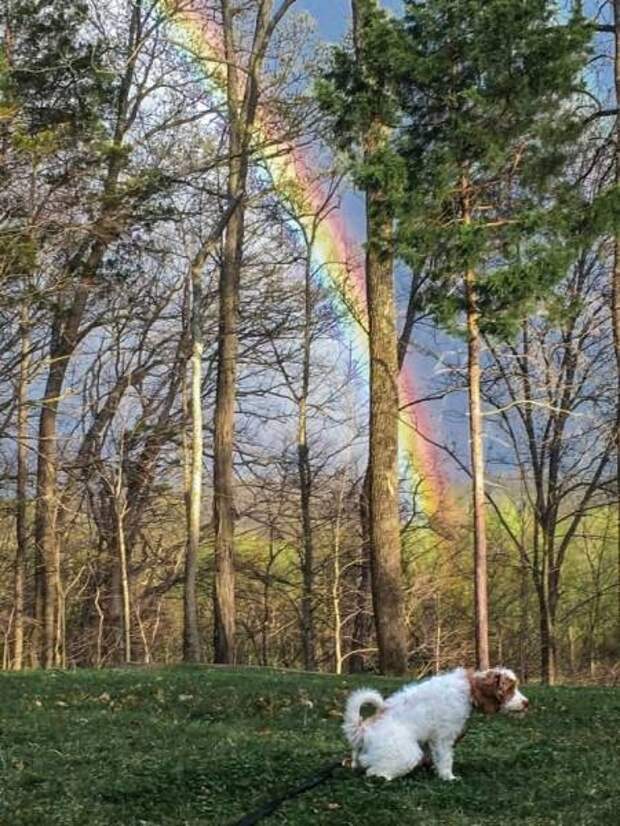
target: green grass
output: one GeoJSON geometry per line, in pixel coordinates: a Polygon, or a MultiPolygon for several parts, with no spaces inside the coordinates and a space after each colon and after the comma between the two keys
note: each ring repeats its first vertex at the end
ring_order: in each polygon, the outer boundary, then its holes
{"type": "MultiPolygon", "coordinates": [[[[200,668],[14,674],[0,676],[0,823],[12,826],[126,826],[214,824],[224,826],[257,807],[260,802],[297,783],[344,750],[339,730],[341,704],[349,688],[365,682],[387,692],[397,685],[395,681],[302,675],[265,670],[227,670],[200,668]],[[312,699],[311,710],[302,701],[312,699]]],[[[424,770],[392,783],[367,779],[343,769],[330,781],[285,804],[266,824],[362,826],[413,824],[456,826],[524,824],[608,824],[620,822],[620,689],[527,687],[533,707],[524,719],[473,717],[466,737],[457,748],[456,769],[462,781],[448,785],[424,770]]]]}

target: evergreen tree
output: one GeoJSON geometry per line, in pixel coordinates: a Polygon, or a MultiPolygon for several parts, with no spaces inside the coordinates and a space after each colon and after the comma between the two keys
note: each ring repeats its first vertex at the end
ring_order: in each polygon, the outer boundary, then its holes
{"type": "Polygon", "coordinates": [[[4,64],[2,83],[3,98],[19,104],[22,128],[33,134],[54,127],[63,127],[74,134],[87,132],[97,119],[103,100],[109,97],[107,89],[110,78],[101,68],[101,46],[87,29],[88,7],[86,3],[66,0],[8,0],[0,18],[4,64]]]}
{"type": "Polygon", "coordinates": [[[397,470],[399,401],[396,311],[394,292],[394,226],[395,208],[402,179],[402,163],[392,147],[393,126],[397,123],[398,111],[394,73],[401,37],[392,20],[374,0],[353,0],[353,49],[336,49],[332,64],[318,89],[324,109],[331,115],[336,143],[348,153],[349,167],[356,185],[365,193],[367,238],[366,255],[366,286],[369,328],[370,374],[370,424],[368,480],[368,541],[371,561],[373,606],[379,651],[379,662],[382,673],[401,673],[406,669],[407,651],[403,607],[397,470]]]}
{"type": "MultiPolygon", "coordinates": [[[[412,266],[432,255],[434,264],[431,304],[438,320],[454,330],[465,318],[468,344],[468,375],[474,524],[476,657],[479,668],[489,665],[488,637],[483,433],[480,397],[481,333],[507,334],[522,317],[529,303],[540,298],[565,274],[572,246],[566,241],[574,197],[561,177],[582,125],[572,114],[571,100],[578,92],[590,35],[579,14],[562,20],[559,4],[545,0],[406,0],[403,30],[407,43],[400,81],[404,114],[401,148],[408,167],[408,196],[400,223],[401,253],[412,266]]],[[[548,619],[541,618],[544,678],[554,679],[548,619]]],[[[541,594],[547,589],[545,581],[540,582],[541,594]]]]}

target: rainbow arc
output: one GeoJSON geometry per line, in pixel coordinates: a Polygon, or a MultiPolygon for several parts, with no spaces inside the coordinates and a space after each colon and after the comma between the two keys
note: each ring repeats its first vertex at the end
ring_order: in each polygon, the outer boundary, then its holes
{"type": "MultiPolygon", "coordinates": [[[[277,117],[263,105],[257,113],[253,138],[260,151],[261,161],[272,182],[274,191],[294,214],[295,223],[303,229],[306,238],[312,238],[313,271],[331,295],[343,335],[350,343],[357,362],[367,368],[369,359],[365,276],[360,245],[350,242],[341,209],[325,210],[326,198],[325,188],[310,171],[312,164],[300,149],[277,138],[277,117]],[[318,222],[315,217],[323,213],[324,217],[318,222]]],[[[419,397],[412,368],[404,366],[399,377],[399,394],[400,402],[399,439],[401,462],[417,500],[426,516],[446,526],[450,519],[453,506],[443,474],[438,450],[426,435],[434,432],[430,419],[416,402],[419,397]]],[[[195,68],[199,79],[213,92],[224,92],[226,84],[226,64],[222,37],[217,22],[201,10],[197,4],[160,0],[160,5],[176,32],[175,45],[195,68]]]]}

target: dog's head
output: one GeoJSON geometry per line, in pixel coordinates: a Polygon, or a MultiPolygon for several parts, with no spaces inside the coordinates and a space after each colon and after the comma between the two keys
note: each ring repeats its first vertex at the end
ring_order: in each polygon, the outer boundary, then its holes
{"type": "Polygon", "coordinates": [[[511,670],[503,668],[493,668],[485,671],[475,672],[470,675],[471,693],[473,705],[478,708],[486,714],[523,712],[527,710],[529,703],[528,699],[518,690],[518,682],[516,676],[511,670]]]}

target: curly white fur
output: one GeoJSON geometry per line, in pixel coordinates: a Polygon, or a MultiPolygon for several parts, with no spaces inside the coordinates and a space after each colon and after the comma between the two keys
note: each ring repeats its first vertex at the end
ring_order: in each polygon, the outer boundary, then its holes
{"type": "Polygon", "coordinates": [[[453,767],[453,747],[462,732],[476,700],[472,696],[472,686],[478,678],[487,685],[496,680],[504,679],[515,685],[508,696],[498,701],[496,710],[508,712],[525,711],[529,702],[516,688],[516,676],[507,669],[494,669],[473,674],[462,668],[436,676],[418,683],[408,685],[385,700],[373,689],[361,689],[352,693],[346,703],[343,727],[345,735],[353,750],[352,764],[366,769],[368,775],[381,777],[390,780],[408,773],[424,758],[423,746],[428,746],[437,775],[444,780],[454,780],[453,767]],[[361,718],[361,707],[366,703],[374,705],[377,710],[375,714],[365,720],[361,718]]]}

